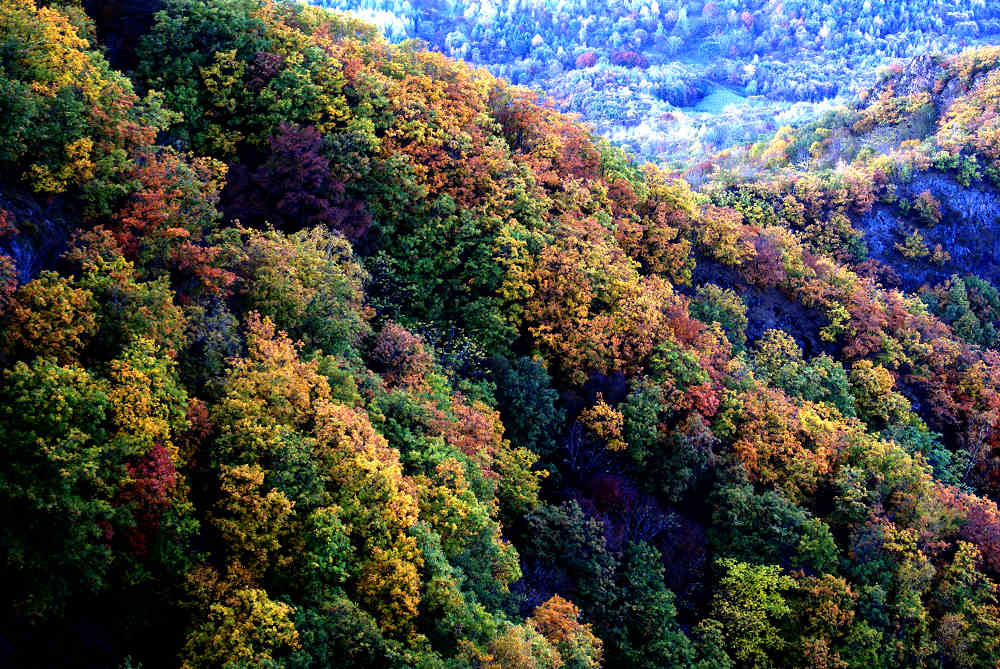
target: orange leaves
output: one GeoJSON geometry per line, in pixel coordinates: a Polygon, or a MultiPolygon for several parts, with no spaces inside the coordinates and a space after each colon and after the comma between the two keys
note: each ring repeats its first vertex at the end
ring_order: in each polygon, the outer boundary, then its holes
{"type": "Polygon", "coordinates": [[[37,279],[20,287],[12,297],[8,307],[8,319],[5,331],[4,347],[8,350],[23,351],[32,355],[51,355],[65,365],[77,360],[82,350],[97,331],[96,302],[90,290],[74,288],[71,283],[52,272],[43,272],[37,279]]]}
{"type": "Polygon", "coordinates": [[[172,150],[146,151],[133,168],[129,176],[141,185],[115,216],[115,235],[128,259],[136,260],[148,271],[158,271],[157,264],[167,260],[179,268],[187,269],[200,278],[208,288],[225,290],[233,281],[233,276],[213,266],[217,251],[204,245],[202,236],[213,230],[220,218],[216,206],[226,169],[222,163],[208,158],[185,158],[172,150]]]}
{"type": "Polygon", "coordinates": [[[671,331],[671,314],[681,302],[667,281],[657,276],[639,277],[636,265],[606,238],[602,239],[596,222],[581,230],[582,236],[567,235],[543,250],[536,269],[534,293],[528,303],[526,315],[531,333],[544,352],[557,360],[561,373],[575,383],[581,383],[590,371],[607,372],[616,368],[630,373],[639,370],[655,344],[671,331]]]}
{"type": "Polygon", "coordinates": [[[603,654],[603,642],[594,635],[590,624],[584,624],[579,621],[580,611],[573,603],[564,599],[558,595],[554,595],[545,602],[537,607],[529,620],[531,625],[557,649],[565,662],[574,661],[574,665],[583,669],[596,669],[601,666],[603,654]]]}
{"type": "Polygon", "coordinates": [[[759,388],[743,395],[741,409],[742,422],[733,447],[752,479],[766,485],[781,488],[794,500],[811,495],[823,476],[829,474],[847,446],[847,431],[837,416],[829,415],[823,406],[805,403],[801,408],[794,406],[780,391],[759,388]]]}
{"type": "Polygon", "coordinates": [[[411,387],[421,387],[426,383],[425,376],[430,370],[432,359],[419,338],[397,324],[389,321],[382,329],[377,336],[370,358],[376,370],[381,373],[388,386],[401,385],[411,387]]]}
{"type": "Polygon", "coordinates": [[[492,467],[493,459],[502,447],[503,426],[498,412],[478,401],[467,403],[459,393],[452,399],[450,409],[451,417],[434,422],[436,427],[441,430],[446,442],[455,447],[481,468],[487,476],[495,477],[492,467]]]}

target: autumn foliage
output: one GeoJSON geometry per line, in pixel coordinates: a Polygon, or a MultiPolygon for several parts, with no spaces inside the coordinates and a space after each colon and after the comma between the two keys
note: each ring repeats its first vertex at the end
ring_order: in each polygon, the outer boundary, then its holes
{"type": "MultiPolygon", "coordinates": [[[[801,154],[820,162],[831,144],[806,142],[789,128],[744,156],[758,171],[711,174],[700,190],[652,165],[641,165],[528,92],[411,43],[391,45],[358,20],[295,2],[168,0],[139,45],[133,83],[105,62],[91,20],[75,4],[4,0],[0,2],[0,160],[5,168],[0,194],[0,502],[7,511],[0,571],[9,591],[3,636],[19,663],[168,666],[577,667],[981,667],[1000,661],[1000,510],[1000,297],[986,278],[954,276],[914,294],[889,264],[864,259],[865,237],[852,223],[877,207],[906,209],[918,233],[947,225],[948,202],[922,190],[904,203],[892,197],[906,170],[952,169],[956,183],[994,165],[989,122],[997,63],[952,61],[949,76],[989,71],[941,120],[934,160],[902,142],[889,162],[867,156],[826,172],[793,166],[801,154]]],[[[837,129],[838,138],[900,124],[925,109],[926,97],[901,100],[885,92],[837,129]]],[[[707,4],[702,17],[753,27],[753,16],[707,4]]],[[[906,264],[940,252],[901,240],[906,264]]],[[[614,52],[615,65],[646,67],[639,53],[614,52]]]]}

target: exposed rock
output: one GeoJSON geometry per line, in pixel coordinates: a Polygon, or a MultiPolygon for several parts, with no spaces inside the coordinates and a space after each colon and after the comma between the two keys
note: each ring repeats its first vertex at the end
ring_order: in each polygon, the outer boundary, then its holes
{"type": "Polygon", "coordinates": [[[940,222],[931,226],[915,222],[912,216],[904,215],[897,206],[878,205],[856,222],[855,227],[864,232],[870,257],[892,267],[899,274],[904,289],[913,290],[924,284],[936,284],[955,274],[963,275],[973,273],[994,283],[1000,283],[1000,192],[986,186],[965,188],[951,177],[938,172],[928,172],[915,177],[911,182],[898,186],[897,193],[901,199],[910,201],[926,190],[939,202],[942,215],[940,222]],[[920,232],[928,248],[932,249],[939,244],[951,257],[941,265],[932,263],[929,258],[906,258],[896,247],[914,228],[920,232]]]}
{"type": "Polygon", "coordinates": [[[17,234],[0,239],[0,255],[7,255],[15,260],[18,283],[26,283],[35,278],[41,270],[52,268],[65,249],[74,226],[70,224],[63,205],[57,198],[47,203],[41,202],[29,193],[8,188],[0,190],[0,209],[7,212],[9,224],[18,230],[17,234]]]}

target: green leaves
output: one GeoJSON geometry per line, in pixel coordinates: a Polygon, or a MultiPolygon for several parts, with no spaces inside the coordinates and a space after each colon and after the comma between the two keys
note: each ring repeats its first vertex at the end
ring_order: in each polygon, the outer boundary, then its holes
{"type": "Polygon", "coordinates": [[[29,364],[19,363],[3,373],[0,389],[0,449],[6,466],[0,472],[0,499],[10,515],[3,531],[5,544],[9,547],[3,565],[5,581],[13,587],[13,604],[22,614],[52,616],[75,595],[103,590],[113,560],[110,543],[115,527],[123,518],[124,509],[115,509],[111,502],[124,475],[125,454],[110,439],[107,421],[111,412],[108,383],[95,379],[80,367],[62,367],[52,360],[40,358],[29,364]]]}

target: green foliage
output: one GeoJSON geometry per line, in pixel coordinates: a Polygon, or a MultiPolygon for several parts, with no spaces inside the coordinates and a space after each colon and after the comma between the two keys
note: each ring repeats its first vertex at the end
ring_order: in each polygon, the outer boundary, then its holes
{"type": "Polygon", "coordinates": [[[36,8],[34,0],[6,1],[0,9],[0,21],[4,37],[4,48],[0,58],[0,107],[6,120],[0,131],[0,162],[5,172],[36,192],[46,194],[72,193],[79,196],[88,213],[108,214],[114,201],[128,191],[126,173],[133,150],[151,142],[157,130],[163,127],[165,117],[158,113],[158,99],[151,95],[144,103],[135,95],[131,82],[108,65],[64,14],[54,8],[36,8]]]}
{"type": "Polygon", "coordinates": [[[744,666],[759,668],[772,667],[778,664],[779,654],[788,644],[781,634],[780,625],[791,612],[783,594],[795,583],[791,578],[782,574],[781,569],[775,566],[766,565],[756,566],[730,559],[718,560],[717,566],[723,573],[719,581],[719,589],[712,603],[712,617],[722,624],[727,649],[731,657],[744,666]]]}
{"type": "Polygon", "coordinates": [[[829,404],[846,416],[855,416],[855,403],[847,373],[842,364],[823,353],[807,362],[803,360],[801,349],[794,339],[782,331],[768,329],[757,343],[751,359],[755,372],[770,383],[781,388],[790,395],[814,402],[823,402],[829,404]]]}
{"type": "MultiPolygon", "coordinates": [[[[141,41],[137,77],[146,101],[97,52],[116,9],[109,6],[98,31],[77,5],[0,1],[0,161],[7,170],[0,211],[0,432],[3,578],[12,594],[3,625],[19,661],[53,638],[76,649],[80,616],[92,621],[101,665],[118,666],[127,651],[142,662],[189,666],[562,667],[992,666],[998,661],[998,466],[1000,362],[995,352],[1000,293],[981,277],[955,277],[916,296],[886,288],[892,269],[864,259],[864,238],[851,222],[899,198],[893,186],[935,165],[969,184],[994,170],[995,58],[984,52],[945,63],[953,104],[930,136],[935,91],[899,96],[886,86],[863,111],[833,113],[816,127],[784,130],[756,150],[765,171],[750,170],[741,152],[725,154],[700,195],[681,179],[632,159],[522,90],[410,43],[393,47],[354,19],[282,0],[169,0],[141,41]],[[885,151],[885,141],[929,133],[885,151]],[[827,351],[806,360],[801,347],[827,351]]],[[[693,35],[726,21],[752,32],[759,13],[736,14],[707,2],[697,17],[675,17],[678,34],[693,35]]],[[[941,206],[927,191],[905,205],[932,234],[941,233],[941,206]]],[[[902,252],[946,259],[914,234],[902,252]]],[[[510,47],[526,53],[542,49],[520,34],[510,47]]],[[[634,40],[647,16],[620,22],[634,40]]],[[[556,67],[578,55],[547,53],[556,67]]]]}
{"type": "Polygon", "coordinates": [[[506,435],[515,445],[522,446],[542,456],[549,456],[555,448],[563,420],[563,413],[557,406],[558,394],[552,387],[552,381],[542,366],[529,358],[523,357],[511,362],[504,358],[494,358],[492,362],[498,406],[506,431],[506,435]]]}
{"type": "Polygon", "coordinates": [[[696,295],[691,304],[691,316],[707,324],[717,322],[722,326],[731,344],[738,350],[742,348],[746,341],[746,328],[748,323],[745,304],[733,290],[721,288],[715,284],[708,283],[697,286],[696,295]]]}
{"type": "Polygon", "coordinates": [[[355,260],[352,249],[346,240],[324,228],[317,227],[287,235],[271,230],[263,232],[245,229],[234,231],[222,244],[223,251],[238,274],[247,278],[241,287],[246,307],[272,319],[280,327],[312,348],[317,348],[329,354],[340,355],[353,348],[368,331],[362,288],[368,276],[355,260]]]}
{"type": "Polygon", "coordinates": [[[2,438],[5,465],[0,478],[0,494],[11,515],[4,529],[4,544],[8,547],[4,564],[5,580],[14,587],[12,605],[29,615],[56,615],[73,595],[97,593],[107,585],[113,554],[109,542],[116,526],[124,522],[124,509],[114,507],[113,501],[118,484],[124,477],[124,453],[110,438],[108,420],[111,409],[107,385],[78,367],[63,367],[51,359],[38,358],[29,365],[22,362],[3,372],[0,413],[3,417],[2,438]]]}
{"type": "Polygon", "coordinates": [[[670,666],[690,666],[694,658],[692,645],[677,623],[673,594],[664,586],[661,556],[657,550],[645,543],[630,544],[625,550],[619,570],[621,608],[617,611],[620,628],[611,632],[615,644],[613,654],[609,655],[609,661],[614,664],[648,668],[670,666]]]}
{"type": "Polygon", "coordinates": [[[815,572],[836,571],[838,550],[828,526],[820,519],[813,517],[800,507],[791,503],[778,492],[768,491],[757,495],[749,485],[729,485],[716,492],[714,498],[715,511],[712,540],[720,554],[753,564],[774,564],[808,569],[815,572]]]}
{"type": "Polygon", "coordinates": [[[1000,335],[997,330],[1000,319],[1000,292],[989,282],[974,276],[959,277],[954,275],[944,284],[933,289],[922,290],[920,296],[929,309],[952,327],[953,332],[964,340],[983,347],[996,347],[1000,341],[1000,335]]]}

